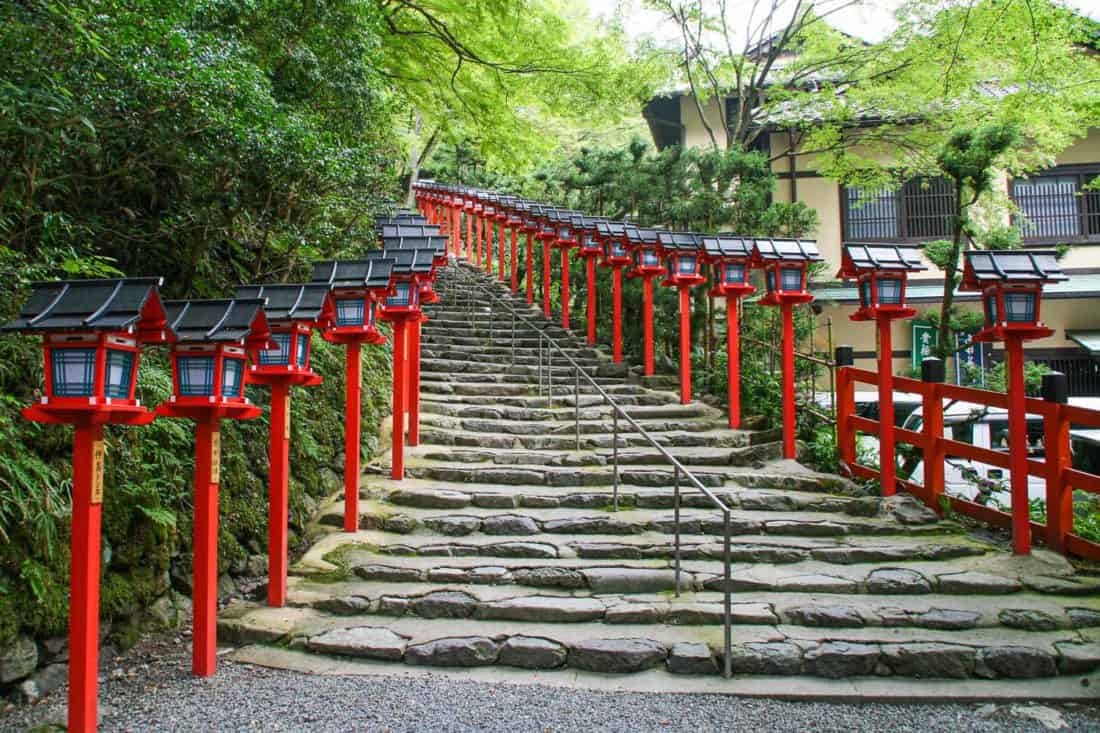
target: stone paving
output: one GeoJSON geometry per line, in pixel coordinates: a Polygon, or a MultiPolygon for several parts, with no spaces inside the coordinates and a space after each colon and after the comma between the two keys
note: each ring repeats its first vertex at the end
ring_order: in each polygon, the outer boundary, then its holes
{"type": "MultiPolygon", "coordinates": [[[[292,569],[288,608],[275,610],[240,602],[223,611],[218,628],[223,641],[277,645],[317,655],[441,667],[499,666],[531,670],[571,669],[620,674],[659,669],[675,675],[718,675],[722,661],[722,517],[700,492],[685,489],[681,521],[681,595],[674,595],[672,470],[637,432],[620,432],[618,512],[613,509],[612,414],[590,386],[574,396],[573,377],[557,360],[552,404],[537,393],[537,339],[523,324],[516,325],[513,366],[512,319],[501,309],[493,315],[477,292],[451,270],[439,278],[443,302],[430,308],[423,334],[421,446],[406,451],[408,478],[398,483],[370,473],[362,481],[359,532],[342,533],[342,497],[334,495],[317,519],[325,534],[292,569]],[[581,450],[577,451],[574,415],[579,407],[581,450]]],[[[968,533],[905,495],[883,500],[836,476],[819,474],[781,458],[776,432],[730,431],[721,412],[700,402],[680,406],[677,395],[641,381],[559,328],[549,327],[590,375],[732,508],[733,671],[736,676],[797,676],[804,679],[914,678],[995,680],[1058,677],[1082,686],[1100,682],[1100,579],[1078,575],[1064,557],[1039,549],[1030,558],[1013,558],[1001,542],[968,533]]]]}

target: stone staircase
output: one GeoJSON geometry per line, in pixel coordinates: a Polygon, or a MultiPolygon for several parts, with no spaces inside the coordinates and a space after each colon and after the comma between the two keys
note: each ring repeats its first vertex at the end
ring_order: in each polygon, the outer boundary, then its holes
{"type": "MultiPolygon", "coordinates": [[[[511,317],[468,285],[468,278],[490,281],[463,266],[443,272],[437,289],[444,297],[423,328],[421,446],[406,450],[408,478],[398,483],[373,472],[363,478],[359,532],[342,533],[343,501],[333,496],[318,519],[324,535],[293,568],[286,610],[238,602],[223,612],[218,629],[222,640],[268,644],[308,654],[452,667],[485,665],[623,673],[659,668],[666,674],[718,675],[723,648],[722,516],[699,491],[684,488],[681,519],[682,571],[678,598],[673,567],[673,471],[645,439],[620,419],[618,512],[613,509],[612,412],[583,380],[579,396],[563,359],[554,364],[554,403],[537,394],[538,343],[533,331],[517,323],[513,350],[511,317]],[[576,450],[575,414],[579,406],[581,451],[576,450]]],[[[676,394],[649,388],[571,335],[551,325],[550,331],[609,394],[732,508],[732,666],[735,676],[800,676],[801,680],[886,677],[995,680],[1060,676],[1077,687],[1100,681],[1100,580],[1078,575],[1064,558],[1040,549],[1030,558],[1013,558],[1002,541],[970,533],[905,496],[883,500],[836,476],[819,474],[780,457],[777,433],[728,430],[720,411],[698,402],[680,406],[676,394]]]]}

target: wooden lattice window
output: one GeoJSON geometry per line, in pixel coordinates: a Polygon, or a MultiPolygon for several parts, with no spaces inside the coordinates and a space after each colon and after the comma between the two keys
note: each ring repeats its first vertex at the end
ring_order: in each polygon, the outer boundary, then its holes
{"type": "Polygon", "coordinates": [[[1063,167],[1050,170],[1034,176],[1012,180],[1010,188],[1011,196],[1019,211],[1016,222],[1025,241],[1050,243],[1089,240],[1100,241],[1100,192],[1084,187],[1100,174],[1100,167],[1084,168],[1063,167]]]}
{"type": "Polygon", "coordinates": [[[841,188],[843,236],[846,241],[927,241],[951,237],[954,200],[953,185],[944,177],[917,177],[898,186],[864,187],[845,187],[841,188]]]}

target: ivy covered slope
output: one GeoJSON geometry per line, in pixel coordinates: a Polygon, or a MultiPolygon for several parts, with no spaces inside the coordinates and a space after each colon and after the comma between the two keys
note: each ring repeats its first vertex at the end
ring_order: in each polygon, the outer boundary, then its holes
{"type": "MultiPolygon", "coordinates": [[[[374,3],[335,0],[317,3],[155,0],[32,0],[0,6],[0,320],[9,320],[35,278],[160,274],[167,297],[205,297],[230,294],[235,283],[301,280],[312,258],[355,254],[373,241],[373,211],[395,195],[397,152],[385,134],[393,115],[389,91],[377,71],[378,35],[374,3]]],[[[39,638],[62,635],[67,626],[70,429],[27,423],[18,413],[42,385],[41,352],[34,339],[6,336],[0,339],[0,650],[21,632],[39,638]]],[[[189,422],[162,419],[147,427],[108,430],[102,615],[113,620],[116,634],[171,582],[189,577],[193,427],[189,422]]],[[[300,528],[309,499],[335,488],[342,453],[343,353],[315,338],[313,362],[325,379],[323,386],[294,392],[291,493],[292,526],[300,528]]],[[[267,418],[224,425],[220,562],[223,569],[266,550],[267,418]]],[[[383,347],[365,351],[364,417],[367,435],[386,407],[389,361],[383,347]]],[[[164,353],[143,358],[139,391],[144,404],[157,405],[170,393],[170,374],[164,353]]],[[[266,405],[267,389],[249,388],[250,397],[266,405]]]]}

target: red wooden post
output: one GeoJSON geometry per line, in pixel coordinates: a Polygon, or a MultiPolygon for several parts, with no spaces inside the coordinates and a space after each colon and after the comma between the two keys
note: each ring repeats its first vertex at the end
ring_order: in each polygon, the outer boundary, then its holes
{"type": "Polygon", "coordinates": [[[206,677],[213,675],[216,667],[216,628],[218,572],[217,561],[218,537],[218,509],[220,446],[219,418],[214,415],[197,418],[195,457],[193,551],[193,636],[192,670],[195,676],[206,677]]]}
{"type": "Polygon", "coordinates": [[[729,425],[730,429],[738,429],[740,425],[740,346],[738,304],[739,298],[728,295],[726,299],[727,311],[727,368],[729,425]]]}
{"type": "Polygon", "coordinates": [[[923,453],[924,471],[924,483],[931,508],[938,512],[942,511],[941,500],[945,490],[945,474],[946,452],[944,441],[943,392],[944,369],[942,360],[927,357],[922,363],[922,380],[925,384],[922,399],[923,432],[926,443],[923,453]]]}
{"type": "Polygon", "coordinates": [[[459,257],[461,253],[461,208],[456,206],[452,208],[453,220],[453,225],[452,229],[453,235],[453,248],[455,256],[459,257]]]}
{"type": "Polygon", "coordinates": [[[837,369],[836,393],[835,397],[836,401],[837,434],[838,454],[840,461],[848,467],[854,466],[856,460],[855,451],[855,432],[852,428],[850,419],[855,413],[854,382],[851,377],[851,366],[843,366],[837,369]]]}
{"type": "Polygon", "coordinates": [[[344,485],[345,505],[344,526],[345,532],[353,532],[358,529],[359,515],[359,494],[361,430],[361,344],[357,342],[350,342],[346,345],[345,456],[344,485]]]}
{"type": "Polygon", "coordinates": [[[596,264],[594,256],[585,256],[586,268],[586,276],[587,298],[586,312],[587,320],[587,343],[594,346],[596,342],[596,264]]]}
{"type": "Polygon", "coordinates": [[[543,238],[543,271],[542,284],[543,306],[544,318],[549,319],[551,315],[550,299],[551,277],[550,248],[549,241],[543,238]]]}
{"type": "Polygon", "coordinates": [[[505,224],[502,220],[498,225],[498,252],[499,256],[498,267],[498,279],[504,281],[506,277],[506,256],[505,251],[507,235],[505,224]]]}
{"type": "Polygon", "coordinates": [[[511,289],[514,294],[518,289],[518,274],[517,247],[518,229],[513,227],[511,230],[510,247],[511,258],[510,263],[511,289]]]}
{"type": "Polygon", "coordinates": [[[569,307],[569,261],[568,250],[563,248],[561,251],[561,303],[562,327],[567,330],[570,328],[569,307]]]}
{"type": "Polygon", "coordinates": [[[405,385],[406,372],[405,359],[407,337],[405,320],[398,320],[393,323],[393,364],[392,368],[393,380],[392,413],[393,411],[391,478],[399,480],[404,478],[404,463],[405,385]]]}
{"type": "Polygon", "coordinates": [[[97,702],[99,619],[99,581],[100,577],[103,462],[103,426],[84,423],[75,425],[73,445],[72,521],[70,547],[71,594],[69,614],[68,725],[70,731],[94,731],[97,726],[97,702]]]}
{"type": "Polygon", "coordinates": [[[613,328],[613,362],[618,363],[623,361],[622,350],[622,266],[614,266],[612,270],[613,328]]]}
{"type": "Polygon", "coordinates": [[[408,389],[406,398],[408,415],[407,442],[409,446],[419,446],[419,406],[421,346],[421,323],[424,317],[410,320],[407,337],[408,343],[408,389]]]}
{"type": "Polygon", "coordinates": [[[1006,334],[1005,340],[1006,364],[1008,383],[1008,403],[1010,479],[1010,499],[1011,503],[1013,552],[1018,555],[1029,554],[1031,549],[1029,496],[1028,491],[1028,449],[1026,415],[1026,394],[1022,340],[1014,334],[1006,334]]]}
{"type": "Polygon", "coordinates": [[[645,275],[643,279],[643,339],[644,361],[644,376],[653,376],[655,372],[653,335],[653,284],[651,276],[645,275]]]}
{"type": "Polygon", "coordinates": [[[1044,375],[1044,399],[1051,403],[1052,413],[1044,422],[1044,439],[1046,468],[1047,544],[1051,549],[1065,554],[1066,535],[1072,532],[1074,524],[1072,487],[1065,482],[1064,471],[1071,467],[1070,438],[1070,421],[1066,418],[1064,409],[1058,400],[1064,400],[1064,389],[1061,395],[1048,395],[1048,378],[1061,379],[1065,385],[1065,376],[1060,374],[1044,375]]]}
{"type": "Polygon", "coordinates": [[[493,218],[486,216],[486,273],[491,277],[493,270],[493,252],[495,227],[493,218]]]}
{"type": "Polygon", "coordinates": [[[533,235],[531,231],[526,232],[526,299],[528,305],[532,305],[534,301],[533,260],[533,235]]]}
{"type": "Polygon", "coordinates": [[[473,245],[473,219],[472,212],[467,211],[465,218],[466,220],[466,229],[465,256],[467,261],[471,261],[473,258],[473,253],[472,249],[473,245]]]}
{"type": "Polygon", "coordinates": [[[289,464],[290,412],[289,384],[276,382],[271,384],[270,443],[269,460],[270,464],[269,497],[269,577],[267,597],[269,607],[281,607],[285,605],[287,589],[288,525],[288,486],[289,464]]]}
{"type": "Polygon", "coordinates": [[[783,397],[783,443],[784,457],[790,459],[796,459],[796,434],[795,387],[794,330],[793,305],[788,302],[782,302],[781,307],[783,328],[782,357],[783,397]]]}
{"type": "Polygon", "coordinates": [[[479,215],[475,215],[477,234],[476,263],[477,267],[481,267],[483,256],[483,217],[479,215]]]}
{"type": "Polygon", "coordinates": [[[893,496],[896,492],[896,475],[894,421],[894,402],[893,389],[891,321],[887,318],[878,318],[877,322],[880,342],[879,357],[878,394],[880,417],[880,451],[880,482],[884,496],[893,496]]]}
{"type": "Polygon", "coordinates": [[[679,336],[680,356],[680,380],[681,404],[687,404],[691,401],[692,395],[691,368],[690,298],[690,290],[686,287],[679,287],[680,332],[679,336]]]}

